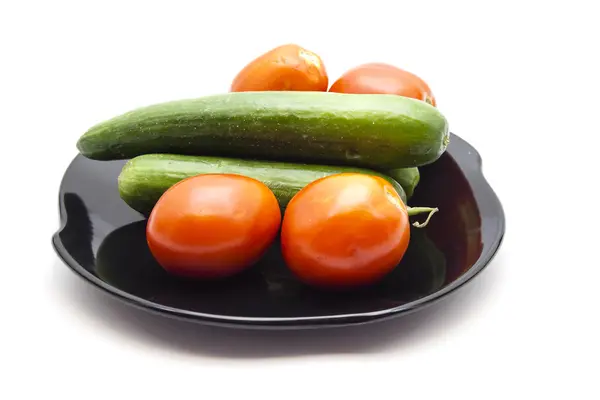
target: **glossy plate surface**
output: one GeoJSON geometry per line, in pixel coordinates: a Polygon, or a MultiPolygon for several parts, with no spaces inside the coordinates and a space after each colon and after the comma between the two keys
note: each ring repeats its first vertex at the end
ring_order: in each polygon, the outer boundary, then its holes
{"type": "Polygon", "coordinates": [[[59,201],[61,228],[53,237],[53,246],[65,264],[91,284],[131,304],[166,315],[226,326],[262,328],[301,328],[346,325],[380,320],[412,312],[441,299],[470,280],[490,262],[500,246],[505,231],[505,219],[501,204],[482,174],[480,156],[474,148],[453,134],[447,152],[435,163],[421,168],[421,181],[408,205],[435,206],[441,209],[424,229],[413,229],[407,254],[394,272],[376,286],[347,293],[327,293],[308,288],[294,278],[284,265],[277,242],[254,268],[234,278],[218,283],[200,283],[181,280],[167,275],[154,260],[145,241],[145,218],[131,209],[118,197],[117,178],[125,161],[93,161],[78,155],[66,171],[60,188],[59,201]]]}

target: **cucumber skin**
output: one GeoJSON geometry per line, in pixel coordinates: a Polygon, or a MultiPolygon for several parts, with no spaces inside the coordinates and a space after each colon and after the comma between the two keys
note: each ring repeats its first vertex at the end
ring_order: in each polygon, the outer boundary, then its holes
{"type": "Polygon", "coordinates": [[[165,191],[178,182],[189,177],[202,174],[225,173],[243,175],[256,179],[264,183],[272,190],[279,202],[283,211],[295,194],[311,182],[322,177],[343,172],[359,172],[382,177],[392,184],[402,199],[406,204],[406,195],[401,185],[391,178],[378,172],[361,168],[298,164],[230,158],[207,157],[167,154],[148,154],[133,158],[125,164],[118,178],[119,195],[130,207],[144,215],[148,215],[156,203],[165,191]]]}
{"type": "Polygon", "coordinates": [[[407,168],[395,169],[386,171],[386,175],[387,175],[399,183],[403,188],[405,192],[407,199],[410,199],[414,193],[414,191],[418,185],[420,181],[420,170],[416,167],[411,168],[407,168]]]}
{"type": "Polygon", "coordinates": [[[449,142],[448,122],[437,108],[422,101],[402,96],[381,94],[347,94],[328,92],[271,92],[235,92],[157,104],[139,108],[95,125],[80,137],[76,147],[86,157],[98,160],[126,159],[145,154],[160,153],[232,157],[331,165],[345,165],[363,167],[383,171],[390,169],[420,166],[435,162],[446,149],[449,142]]]}

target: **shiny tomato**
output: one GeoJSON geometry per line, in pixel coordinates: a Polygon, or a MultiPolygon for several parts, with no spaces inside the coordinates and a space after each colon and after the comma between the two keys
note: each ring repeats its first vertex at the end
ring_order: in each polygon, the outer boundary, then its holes
{"type": "Polygon", "coordinates": [[[252,61],[241,70],[235,78],[231,86],[231,92],[255,91],[327,91],[328,85],[328,76],[324,64],[318,55],[295,44],[287,44],[275,48],[263,54],[252,61]]]}
{"type": "Polygon", "coordinates": [[[393,94],[418,99],[427,102],[436,107],[436,101],[430,88],[424,80],[412,73],[391,65],[382,63],[368,63],[356,67],[346,72],[337,80],[333,84],[329,91],[341,93],[374,94],[393,94]]]}
{"type": "Polygon", "coordinates": [[[221,278],[231,276],[253,265],[269,247],[278,233],[281,221],[281,213],[277,199],[271,190],[263,183],[245,176],[224,174],[208,174],[191,177],[177,183],[163,194],[151,212],[147,224],[147,242],[154,257],[164,269],[176,275],[197,278],[221,278]]]}
{"type": "Polygon", "coordinates": [[[282,252],[287,265],[299,279],[310,285],[325,288],[346,288],[366,285],[378,281],[395,268],[406,252],[410,237],[410,224],[407,208],[391,184],[381,177],[355,173],[343,173],[325,177],[311,183],[298,192],[288,205],[283,219],[281,235],[282,252]]]}

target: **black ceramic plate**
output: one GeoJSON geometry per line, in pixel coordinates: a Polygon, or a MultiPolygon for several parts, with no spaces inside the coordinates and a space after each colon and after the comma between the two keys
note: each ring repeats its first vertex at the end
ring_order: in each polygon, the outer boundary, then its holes
{"type": "Polygon", "coordinates": [[[78,155],[66,171],[60,189],[59,197],[61,228],[53,237],[53,244],[58,254],[70,268],[91,284],[131,304],[167,315],[208,323],[230,326],[270,328],[294,328],[334,326],[363,323],[402,315],[421,308],[443,298],[476,276],[491,260],[499,248],[505,229],[504,213],[501,204],[482,174],[480,157],[475,149],[453,134],[448,150],[437,162],[421,168],[421,181],[409,204],[440,207],[425,229],[413,229],[409,248],[403,260],[393,273],[376,286],[348,293],[327,293],[311,289],[297,281],[286,268],[276,242],[258,265],[241,275],[219,283],[195,283],[170,277],[157,264],[150,253],[145,240],[145,219],[126,205],[118,196],[117,177],[125,161],[93,161],[78,155]]]}

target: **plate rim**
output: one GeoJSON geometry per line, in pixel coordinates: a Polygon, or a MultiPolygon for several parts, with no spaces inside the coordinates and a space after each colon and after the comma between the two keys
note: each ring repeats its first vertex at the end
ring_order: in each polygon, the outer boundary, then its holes
{"type": "Polygon", "coordinates": [[[144,299],[111,285],[89,272],[72,257],[60,239],[60,234],[66,225],[67,217],[62,197],[66,174],[80,155],[76,155],[63,174],[59,188],[59,210],[60,220],[59,227],[52,237],[52,246],[61,261],[81,278],[104,293],[135,307],[164,316],[218,326],[242,328],[277,329],[294,329],[336,327],[369,323],[399,317],[422,309],[446,298],[471,281],[488,266],[498,253],[504,239],[506,227],[506,218],[501,201],[485,177],[482,168],[482,159],[478,151],[469,143],[450,131],[450,142],[447,151],[465,175],[469,183],[477,181],[478,192],[486,191],[481,195],[491,201],[484,204],[477,203],[479,207],[484,206],[488,209],[493,208],[498,221],[497,233],[487,249],[468,270],[450,284],[428,295],[398,306],[377,311],[301,317],[241,317],[198,312],[167,306],[144,299]],[[468,154],[461,162],[451,155],[452,150],[468,154]]]}

